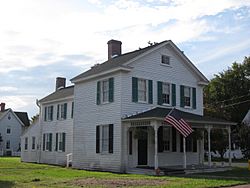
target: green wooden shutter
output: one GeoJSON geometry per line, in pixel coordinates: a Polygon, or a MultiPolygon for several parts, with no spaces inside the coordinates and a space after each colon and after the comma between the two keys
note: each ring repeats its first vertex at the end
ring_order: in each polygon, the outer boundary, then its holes
{"type": "Polygon", "coordinates": [[[149,104],[153,104],[153,81],[152,80],[148,80],[148,102],[149,104]]]}
{"type": "Polygon", "coordinates": [[[56,144],[55,151],[59,150],[58,149],[58,133],[56,133],[56,144]]]}
{"type": "Polygon", "coordinates": [[[195,109],[196,109],[196,88],[192,88],[192,108],[195,109]]]}
{"type": "Polygon", "coordinates": [[[100,153],[100,126],[96,126],[96,153],[100,153]]]}
{"type": "Polygon", "coordinates": [[[52,133],[49,133],[49,151],[52,151],[52,133]]]}
{"type": "Polygon", "coordinates": [[[132,102],[138,102],[138,78],[134,77],[132,77],[132,102]]]}
{"type": "Polygon", "coordinates": [[[109,153],[113,153],[113,133],[114,131],[113,124],[109,124],[109,153]]]}
{"type": "Polygon", "coordinates": [[[174,84],[172,84],[172,106],[176,106],[176,85],[174,84]]]}
{"type": "Polygon", "coordinates": [[[109,102],[113,102],[114,100],[114,78],[112,77],[113,78],[109,78],[109,102]]]}
{"type": "Polygon", "coordinates": [[[43,134],[43,151],[45,151],[45,134],[43,134]]]}
{"type": "Polygon", "coordinates": [[[51,121],[53,121],[53,114],[54,110],[53,107],[55,106],[51,106],[51,121]]]}
{"type": "Polygon", "coordinates": [[[100,97],[101,93],[101,88],[100,81],[98,81],[97,84],[97,89],[96,100],[96,104],[99,105],[100,105],[100,99],[101,95],[100,97]]]}
{"type": "Polygon", "coordinates": [[[163,126],[160,126],[158,129],[158,134],[157,132],[158,136],[158,152],[163,152],[164,148],[163,147],[163,126]]]}
{"type": "Polygon", "coordinates": [[[184,107],[185,103],[184,105],[184,87],[182,84],[180,87],[180,107],[184,107]]]}
{"type": "Polygon", "coordinates": [[[177,147],[175,146],[177,146],[176,143],[176,130],[173,126],[172,128],[172,152],[176,152],[177,151],[177,147]]]}
{"type": "Polygon", "coordinates": [[[57,120],[59,120],[59,113],[60,105],[58,103],[57,108],[57,120]]]}
{"type": "Polygon", "coordinates": [[[158,99],[158,105],[162,105],[163,101],[162,96],[162,82],[158,81],[157,83],[157,87],[158,99]]]}
{"type": "Polygon", "coordinates": [[[62,151],[65,152],[66,138],[66,133],[62,133],[62,140],[63,142],[62,147],[62,151]]]}
{"type": "Polygon", "coordinates": [[[132,131],[129,131],[129,155],[132,155],[133,147],[133,142],[132,131]]]}
{"type": "Polygon", "coordinates": [[[74,102],[72,102],[71,114],[71,118],[73,118],[74,114],[74,102]]]}
{"type": "Polygon", "coordinates": [[[45,107],[44,116],[44,121],[47,121],[47,107],[45,107]]]}
{"type": "Polygon", "coordinates": [[[64,119],[67,119],[67,103],[64,103],[64,119]]]}

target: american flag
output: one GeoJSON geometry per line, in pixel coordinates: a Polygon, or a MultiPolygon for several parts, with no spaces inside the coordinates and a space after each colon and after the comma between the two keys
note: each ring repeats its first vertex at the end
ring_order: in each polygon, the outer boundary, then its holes
{"type": "Polygon", "coordinates": [[[185,138],[186,137],[193,132],[193,130],[189,124],[182,118],[180,116],[178,112],[174,109],[172,110],[171,110],[169,114],[165,117],[165,121],[176,128],[178,132],[182,134],[185,138]]]}

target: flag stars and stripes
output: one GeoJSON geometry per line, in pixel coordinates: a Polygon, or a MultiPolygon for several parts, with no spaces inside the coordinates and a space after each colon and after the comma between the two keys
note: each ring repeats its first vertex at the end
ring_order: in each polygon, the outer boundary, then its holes
{"type": "Polygon", "coordinates": [[[180,116],[176,110],[174,109],[172,109],[169,114],[165,117],[165,121],[176,128],[178,132],[182,134],[185,138],[193,132],[193,130],[189,124],[181,117],[180,116]]]}

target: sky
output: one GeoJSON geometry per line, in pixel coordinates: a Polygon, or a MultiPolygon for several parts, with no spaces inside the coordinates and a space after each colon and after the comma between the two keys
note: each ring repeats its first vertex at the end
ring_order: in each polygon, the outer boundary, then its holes
{"type": "Polygon", "coordinates": [[[95,64],[104,62],[107,58],[107,40],[114,39],[122,41],[122,52],[124,53],[148,46],[148,41],[159,42],[166,40],[172,40],[198,68],[208,79],[228,68],[234,61],[241,63],[245,56],[250,56],[250,0],[144,0],[119,0],[113,1],[103,0],[0,0],[0,102],[5,102],[7,108],[11,108],[16,111],[27,111],[30,118],[37,113],[39,109],[36,105],[36,99],[40,99],[55,91],[55,78],[61,76],[67,78],[67,85],[71,84],[70,79],[88,69],[95,64]]]}

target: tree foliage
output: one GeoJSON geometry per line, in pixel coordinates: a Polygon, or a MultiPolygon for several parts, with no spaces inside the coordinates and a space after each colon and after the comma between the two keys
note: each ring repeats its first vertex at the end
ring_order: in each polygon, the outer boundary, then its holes
{"type": "MultiPolygon", "coordinates": [[[[241,124],[244,117],[247,113],[250,108],[250,57],[246,57],[242,63],[238,63],[234,62],[228,70],[221,72],[214,77],[210,82],[208,86],[204,90],[204,103],[205,109],[204,113],[211,116],[216,117],[223,118],[237,123],[237,126],[232,127],[232,134],[233,142],[244,148],[244,151],[250,151],[250,146],[247,140],[241,138],[247,138],[246,133],[247,128],[241,124]]],[[[224,142],[221,137],[221,142],[213,143],[213,147],[222,152],[222,149],[224,142]]],[[[222,135],[222,133],[218,132],[217,136],[222,135]]],[[[247,152],[244,153],[247,154],[247,152]]]]}

